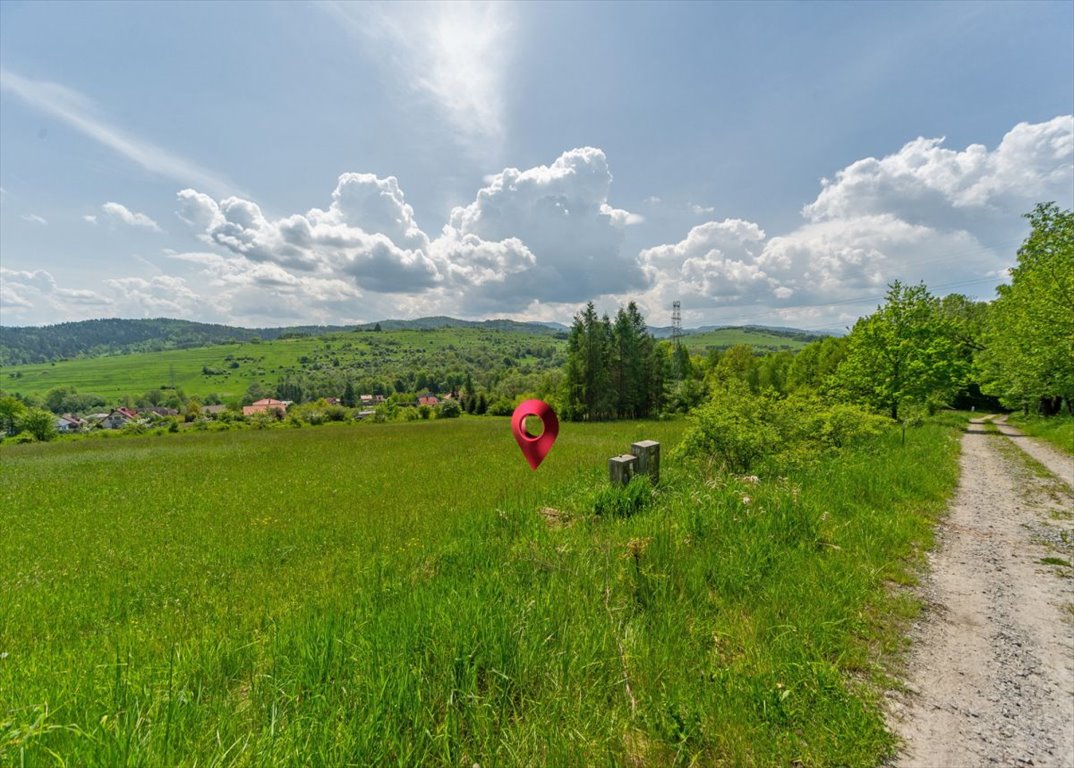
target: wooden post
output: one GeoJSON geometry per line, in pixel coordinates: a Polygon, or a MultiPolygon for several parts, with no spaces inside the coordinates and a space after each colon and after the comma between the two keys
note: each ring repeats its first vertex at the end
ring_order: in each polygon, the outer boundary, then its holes
{"type": "Polygon", "coordinates": [[[653,485],[659,484],[660,462],[660,443],[651,439],[632,443],[631,453],[638,458],[637,471],[648,475],[653,485]]]}
{"type": "Polygon", "coordinates": [[[614,485],[626,485],[637,470],[638,459],[635,455],[626,454],[618,456],[611,457],[608,464],[609,468],[609,476],[610,482],[614,485]]]}

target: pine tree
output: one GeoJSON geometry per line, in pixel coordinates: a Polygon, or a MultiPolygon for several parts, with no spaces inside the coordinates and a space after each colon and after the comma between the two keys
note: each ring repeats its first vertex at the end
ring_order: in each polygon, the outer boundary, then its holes
{"type": "Polygon", "coordinates": [[[354,386],[352,381],[348,380],[347,382],[342,396],[341,401],[344,406],[354,408],[357,404],[357,396],[355,392],[354,386]]]}

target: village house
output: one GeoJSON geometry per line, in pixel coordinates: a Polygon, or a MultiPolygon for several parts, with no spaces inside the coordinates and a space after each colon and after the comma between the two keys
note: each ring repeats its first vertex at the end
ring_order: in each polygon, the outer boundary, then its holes
{"type": "Polygon", "coordinates": [[[418,397],[418,405],[434,406],[438,405],[440,401],[436,395],[429,394],[418,397]]]}
{"type": "Polygon", "coordinates": [[[124,425],[138,420],[138,413],[136,409],[130,409],[121,407],[112,410],[101,422],[101,427],[108,429],[121,429],[124,425]]]}
{"type": "Polygon", "coordinates": [[[80,431],[86,425],[85,421],[71,414],[65,414],[57,417],[56,422],[56,427],[58,433],[65,434],[80,431]]]}
{"type": "Polygon", "coordinates": [[[271,410],[276,411],[281,414],[285,413],[292,401],[283,401],[270,398],[265,398],[254,402],[248,406],[243,406],[243,416],[254,415],[260,413],[265,413],[271,410]]]}

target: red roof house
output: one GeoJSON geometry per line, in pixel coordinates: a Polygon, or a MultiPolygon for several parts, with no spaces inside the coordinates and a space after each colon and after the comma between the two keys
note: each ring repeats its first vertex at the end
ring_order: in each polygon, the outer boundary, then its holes
{"type": "Polygon", "coordinates": [[[282,414],[286,412],[289,402],[269,398],[265,398],[254,402],[248,406],[243,406],[243,415],[251,415],[266,412],[272,410],[276,411],[282,414]]]}

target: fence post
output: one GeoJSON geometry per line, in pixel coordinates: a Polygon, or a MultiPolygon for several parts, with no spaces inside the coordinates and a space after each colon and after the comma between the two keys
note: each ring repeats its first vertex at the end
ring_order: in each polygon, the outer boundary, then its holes
{"type": "Polygon", "coordinates": [[[631,453],[638,458],[637,471],[648,475],[653,485],[659,484],[660,464],[660,443],[651,439],[632,443],[631,453]]]}
{"type": "Polygon", "coordinates": [[[637,470],[638,459],[635,455],[628,454],[612,457],[608,460],[609,474],[609,480],[614,485],[626,485],[637,470]]]}

